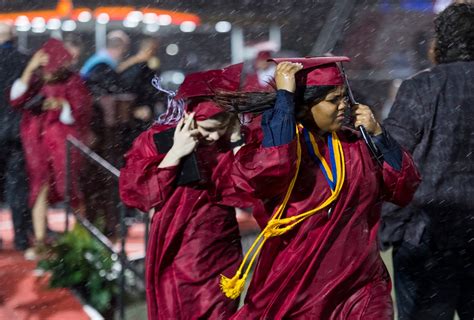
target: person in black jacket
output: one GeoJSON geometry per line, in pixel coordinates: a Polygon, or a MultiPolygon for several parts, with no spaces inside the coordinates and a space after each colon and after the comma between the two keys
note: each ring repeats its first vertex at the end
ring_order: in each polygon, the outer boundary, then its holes
{"type": "Polygon", "coordinates": [[[414,159],[420,170],[423,180],[410,205],[404,209],[387,207],[383,215],[380,233],[381,242],[385,246],[393,245],[393,255],[396,297],[400,320],[411,319],[453,319],[455,309],[461,319],[474,319],[474,313],[474,109],[474,4],[452,4],[435,19],[436,36],[433,53],[436,65],[433,69],[424,71],[403,82],[384,126],[399,143],[413,154],[414,159]]]}
{"type": "MultiPolygon", "coordinates": [[[[21,114],[13,110],[9,105],[6,94],[0,94],[0,166],[1,170],[0,174],[3,185],[4,193],[4,200],[9,206],[12,212],[12,217],[14,229],[14,241],[15,249],[22,251],[26,250],[29,246],[29,241],[28,236],[32,231],[31,213],[28,207],[28,184],[23,150],[19,132],[21,114]]],[[[17,50],[13,41],[12,28],[8,24],[0,23],[0,92],[5,93],[7,90],[20,75],[27,62],[28,58],[17,50]]]]}
{"type": "Polygon", "coordinates": [[[156,56],[158,48],[158,43],[156,39],[152,37],[145,37],[140,40],[137,52],[134,56],[130,58],[134,63],[126,68],[120,75],[121,80],[124,90],[129,93],[133,94],[134,98],[132,106],[130,119],[122,133],[123,150],[126,151],[131,147],[133,142],[141,133],[149,128],[155,118],[155,107],[158,103],[164,107],[166,101],[166,96],[152,85],[153,78],[160,75],[160,61],[156,56]]]}

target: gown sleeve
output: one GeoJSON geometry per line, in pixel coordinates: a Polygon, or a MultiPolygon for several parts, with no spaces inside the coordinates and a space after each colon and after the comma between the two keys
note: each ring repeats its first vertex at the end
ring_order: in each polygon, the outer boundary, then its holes
{"type": "Polygon", "coordinates": [[[297,145],[295,137],[296,120],[294,114],[294,108],[293,93],[283,90],[278,90],[277,93],[275,107],[264,112],[262,119],[263,140],[261,145],[257,143],[246,145],[236,154],[234,166],[232,174],[232,179],[237,189],[249,194],[253,197],[261,199],[270,198],[280,195],[286,191],[295,172],[297,145]]]}
{"type": "Polygon", "coordinates": [[[407,151],[402,150],[400,170],[398,169],[385,160],[383,164],[382,172],[383,176],[383,200],[393,203],[399,206],[406,206],[412,199],[417,188],[421,181],[421,177],[411,156],[407,151]]]}
{"type": "Polygon", "coordinates": [[[40,91],[42,86],[42,84],[38,77],[34,76],[28,85],[24,85],[26,86],[26,90],[22,90],[22,94],[13,96],[12,95],[10,91],[12,89],[11,87],[8,94],[9,102],[10,106],[14,108],[15,109],[19,109],[21,110],[27,102],[34,98],[40,91]]]}
{"type": "Polygon", "coordinates": [[[124,204],[130,207],[137,208],[145,212],[153,208],[159,210],[175,189],[174,182],[178,170],[178,166],[163,168],[158,168],[158,166],[165,156],[165,154],[159,153],[154,145],[153,135],[163,130],[163,128],[152,127],[137,138],[129,152],[125,156],[125,165],[121,170],[119,181],[119,190],[120,196],[124,204]]]}
{"type": "Polygon", "coordinates": [[[68,88],[66,94],[66,99],[69,104],[71,108],[72,116],[75,125],[82,129],[88,129],[90,123],[92,111],[92,100],[90,92],[86,86],[84,81],[77,75],[73,75],[71,80],[68,84],[68,88]]]}

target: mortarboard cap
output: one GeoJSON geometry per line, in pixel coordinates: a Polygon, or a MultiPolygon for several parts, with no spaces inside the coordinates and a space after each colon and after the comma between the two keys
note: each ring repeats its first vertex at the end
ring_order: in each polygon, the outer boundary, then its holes
{"type": "Polygon", "coordinates": [[[72,62],[72,56],[67,49],[66,49],[61,41],[53,38],[48,39],[40,49],[49,56],[48,64],[44,66],[43,71],[50,73],[54,73],[60,69],[67,66],[72,62]]]}
{"type": "MultiPolygon", "coordinates": [[[[187,75],[185,79],[178,90],[176,98],[181,99],[202,98],[214,96],[216,91],[234,91],[238,90],[239,84],[240,74],[242,66],[235,65],[230,68],[227,68],[194,73],[187,75]]],[[[195,119],[198,121],[203,121],[220,113],[224,110],[214,102],[207,100],[198,100],[194,101],[188,101],[186,108],[186,112],[195,112],[195,119]]]]}
{"type": "Polygon", "coordinates": [[[333,56],[331,57],[318,57],[296,58],[275,58],[269,60],[276,63],[285,62],[301,63],[303,65],[303,69],[296,73],[296,83],[300,86],[311,86],[334,85],[344,85],[344,79],[339,67],[338,67],[337,63],[350,61],[349,57],[341,56],[333,56]]]}

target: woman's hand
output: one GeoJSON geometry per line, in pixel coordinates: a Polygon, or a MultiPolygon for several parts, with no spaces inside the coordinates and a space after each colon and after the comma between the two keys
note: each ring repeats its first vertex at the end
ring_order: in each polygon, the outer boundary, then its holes
{"type": "Polygon", "coordinates": [[[198,143],[199,130],[194,129],[194,113],[190,114],[185,114],[185,117],[180,120],[177,125],[175,131],[174,136],[174,140],[173,145],[159,165],[158,168],[163,168],[170,167],[178,165],[181,159],[182,158],[192,153],[195,149],[198,143]]]}
{"type": "Polygon", "coordinates": [[[198,139],[199,131],[194,128],[195,124],[194,120],[194,116],[195,112],[190,114],[185,114],[184,118],[179,121],[176,128],[174,135],[174,140],[173,145],[170,151],[181,158],[193,152],[196,147],[198,143],[198,139]]]}
{"type": "Polygon", "coordinates": [[[34,72],[34,71],[43,66],[47,65],[50,56],[41,50],[39,50],[39,51],[35,53],[28,63],[22,74],[21,79],[23,83],[28,85],[34,72]]]}
{"type": "Polygon", "coordinates": [[[48,98],[43,101],[42,109],[43,111],[54,110],[58,110],[62,108],[63,106],[64,101],[63,99],[53,98],[48,98]]]}
{"type": "Polygon", "coordinates": [[[354,124],[357,129],[360,126],[364,126],[368,133],[374,136],[380,135],[382,133],[382,129],[380,125],[375,118],[373,113],[371,109],[367,106],[362,104],[357,104],[353,106],[352,113],[354,117],[354,124]]]}
{"type": "Polygon", "coordinates": [[[282,62],[277,65],[275,73],[275,79],[276,85],[278,90],[285,90],[291,92],[295,92],[296,87],[295,78],[295,74],[303,68],[303,65],[299,63],[282,62]]]}
{"type": "Polygon", "coordinates": [[[39,68],[40,67],[47,65],[49,58],[48,54],[47,54],[41,50],[37,51],[30,60],[25,70],[32,72],[39,68]]]}

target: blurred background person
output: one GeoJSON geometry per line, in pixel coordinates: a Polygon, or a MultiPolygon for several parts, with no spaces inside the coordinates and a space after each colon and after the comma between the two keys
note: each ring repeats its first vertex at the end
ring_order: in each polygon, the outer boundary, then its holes
{"type": "Polygon", "coordinates": [[[118,73],[120,72],[119,66],[128,53],[130,45],[130,38],[126,33],[120,30],[115,30],[107,33],[106,48],[96,53],[87,59],[80,71],[81,76],[85,79],[94,96],[98,96],[108,93],[116,93],[120,91],[120,82],[118,73]]]}
{"type": "MultiPolygon", "coordinates": [[[[25,150],[28,175],[30,184],[29,205],[32,209],[33,225],[35,240],[35,246],[25,252],[25,258],[34,259],[46,252],[46,217],[49,204],[53,204],[63,201],[65,195],[66,139],[68,135],[74,136],[80,140],[84,140],[88,134],[91,109],[91,102],[88,90],[79,75],[68,69],[73,60],[61,41],[54,39],[49,39],[29,61],[20,78],[15,81],[10,92],[11,105],[22,112],[20,131],[23,145],[25,150]]],[[[71,204],[74,209],[80,211],[83,204],[83,198],[79,188],[78,181],[81,157],[77,151],[71,154],[71,204]]]]}
{"type": "Polygon", "coordinates": [[[420,73],[402,83],[393,106],[384,124],[386,128],[399,143],[412,153],[422,175],[423,180],[410,205],[404,209],[387,207],[384,213],[380,236],[384,246],[393,245],[394,278],[399,319],[452,319],[456,310],[461,319],[474,319],[474,202],[472,198],[474,191],[474,113],[472,109],[474,102],[474,7],[470,4],[453,4],[439,14],[435,21],[434,59],[436,64],[434,68],[420,73]]]}
{"type": "Polygon", "coordinates": [[[269,89],[271,85],[275,71],[275,64],[268,60],[272,58],[272,52],[268,50],[261,50],[257,55],[252,65],[252,69],[245,74],[244,85],[245,90],[253,90],[260,91],[263,89],[269,89]]]}
{"type": "Polygon", "coordinates": [[[131,117],[122,133],[122,147],[124,152],[131,147],[133,140],[142,132],[149,128],[153,121],[156,115],[155,106],[159,103],[164,104],[166,99],[165,95],[153,87],[151,83],[153,78],[160,75],[160,61],[157,56],[158,47],[158,39],[151,37],[143,37],[138,43],[138,52],[127,60],[127,65],[122,65],[123,70],[120,74],[121,81],[125,92],[133,94],[134,100],[130,111],[131,117]]]}
{"type": "MultiPolygon", "coordinates": [[[[106,47],[88,58],[81,69],[81,74],[93,96],[93,112],[91,124],[92,130],[92,138],[87,142],[91,149],[113,165],[118,166],[119,151],[117,147],[120,142],[118,127],[120,97],[124,92],[119,73],[121,69],[120,65],[128,54],[130,47],[130,37],[121,30],[115,30],[107,33],[106,47]]],[[[113,178],[95,163],[87,162],[82,179],[86,208],[86,217],[103,229],[105,234],[109,236],[114,234],[118,221],[115,202],[116,198],[116,186],[113,178]]]]}
{"type": "Polygon", "coordinates": [[[84,43],[82,38],[79,34],[75,33],[68,33],[68,34],[64,36],[63,40],[64,46],[69,52],[70,53],[72,58],[72,62],[70,68],[79,71],[79,63],[84,50],[84,43]]]}
{"type": "MultiPolygon", "coordinates": [[[[10,107],[8,99],[5,94],[0,94],[0,174],[4,192],[4,200],[11,210],[14,229],[14,243],[15,249],[23,251],[29,247],[29,235],[32,231],[31,213],[28,207],[28,185],[25,164],[24,153],[20,136],[20,124],[21,114],[10,107]]],[[[20,75],[27,61],[27,56],[17,50],[13,37],[12,26],[0,22],[0,92],[6,92],[13,83],[20,75]]]]}

